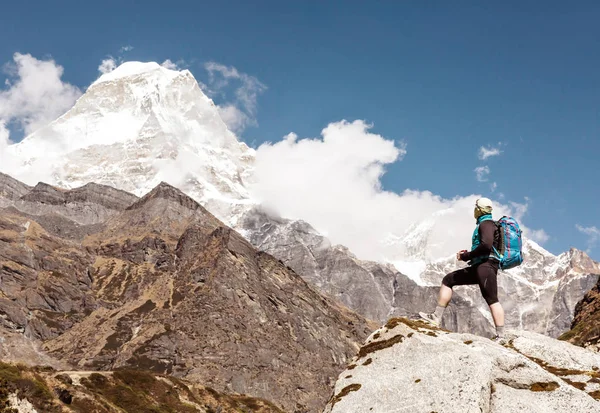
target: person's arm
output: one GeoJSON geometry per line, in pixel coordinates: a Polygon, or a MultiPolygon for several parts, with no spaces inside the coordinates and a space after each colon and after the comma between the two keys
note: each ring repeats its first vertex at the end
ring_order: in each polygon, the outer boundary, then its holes
{"type": "Polygon", "coordinates": [[[489,220],[487,221],[483,221],[479,226],[480,243],[474,250],[465,253],[460,256],[463,261],[469,261],[475,258],[482,256],[487,256],[491,253],[493,246],[494,236],[496,229],[496,225],[493,221],[489,220]]]}

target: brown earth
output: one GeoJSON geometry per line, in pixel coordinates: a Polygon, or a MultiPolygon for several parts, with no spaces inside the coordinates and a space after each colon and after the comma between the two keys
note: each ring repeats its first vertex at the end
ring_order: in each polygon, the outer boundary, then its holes
{"type": "Polygon", "coordinates": [[[575,311],[574,319],[571,326],[571,330],[563,334],[559,338],[581,346],[600,351],[600,278],[597,284],[592,288],[576,306],[575,311]]]}
{"type": "Polygon", "coordinates": [[[38,185],[37,192],[0,175],[0,187],[13,198],[4,197],[5,208],[0,210],[0,332],[15,343],[27,339],[32,351],[18,353],[19,345],[1,347],[2,359],[48,364],[58,368],[69,366],[75,370],[94,370],[139,369],[186,379],[223,391],[268,399],[289,412],[318,411],[324,406],[336,377],[374,326],[359,316],[318,293],[289,268],[268,254],[257,251],[238,234],[223,224],[197,203],[173,187],[163,183],[141,199],[97,185],[77,190],[77,196],[38,185]],[[19,202],[27,202],[27,212],[17,209],[19,202]],[[68,217],[72,212],[79,222],[68,217]]]}

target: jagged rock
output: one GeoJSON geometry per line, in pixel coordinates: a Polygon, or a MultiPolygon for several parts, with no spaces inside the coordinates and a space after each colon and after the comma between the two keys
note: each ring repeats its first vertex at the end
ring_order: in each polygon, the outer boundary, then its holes
{"type": "MultiPolygon", "coordinates": [[[[33,216],[59,216],[80,225],[89,225],[101,223],[116,213],[123,210],[137,200],[137,197],[129,193],[106,186],[93,183],[87,184],[79,188],[68,190],[61,189],[39,182],[37,185],[17,198],[13,197],[12,202],[4,206],[12,206],[20,211],[33,216]]],[[[0,181],[0,191],[9,185],[0,181]]]]}
{"type": "MultiPolygon", "coordinates": [[[[253,209],[244,215],[239,224],[243,229],[243,233],[256,247],[269,253],[280,259],[325,293],[341,301],[350,308],[371,319],[382,322],[390,316],[413,316],[422,311],[432,311],[435,306],[438,289],[443,277],[448,273],[464,265],[453,258],[426,264],[419,278],[425,285],[419,284],[389,265],[359,260],[344,247],[334,246],[307,223],[276,218],[259,209],[253,209]]],[[[499,297],[506,311],[506,323],[508,327],[535,331],[556,337],[569,328],[575,305],[596,282],[600,273],[600,265],[591,260],[585,253],[574,250],[556,257],[529,240],[524,244],[526,260],[522,267],[508,271],[501,271],[498,276],[499,297]]],[[[484,336],[492,334],[493,326],[488,307],[482,297],[478,286],[456,287],[449,310],[444,318],[444,326],[452,331],[477,333],[484,336]]]]}
{"type": "Polygon", "coordinates": [[[29,186],[5,174],[0,172],[0,208],[6,207],[14,201],[18,199],[28,193],[32,189],[29,186]]]}
{"type": "Polygon", "coordinates": [[[567,340],[572,343],[578,345],[600,352],[600,278],[595,286],[577,303],[575,310],[574,318],[570,330],[562,335],[559,339],[567,340]]]}
{"type": "MultiPolygon", "coordinates": [[[[241,236],[226,226],[196,202],[172,186],[163,183],[125,208],[121,205],[106,220],[93,225],[80,225],[61,215],[48,225],[48,215],[38,216],[18,210],[18,205],[0,211],[0,332],[24,335],[37,345],[43,341],[45,354],[58,361],[84,370],[134,368],[182,377],[225,391],[243,393],[270,399],[291,411],[314,412],[324,405],[335,376],[373,327],[362,318],[321,295],[284,264],[266,253],[259,252],[241,236]]],[[[38,184],[38,192],[45,194],[27,202],[58,203],[64,191],[38,184]]],[[[20,354],[12,351],[7,353],[14,361],[20,354]]]]}
{"type": "Polygon", "coordinates": [[[515,413],[524,411],[538,413],[563,412],[600,412],[600,355],[536,333],[516,332],[506,347],[475,335],[450,333],[432,327],[424,323],[396,317],[371,335],[340,377],[324,413],[402,412],[421,413],[439,412],[450,413],[484,412],[489,413],[515,413]]]}

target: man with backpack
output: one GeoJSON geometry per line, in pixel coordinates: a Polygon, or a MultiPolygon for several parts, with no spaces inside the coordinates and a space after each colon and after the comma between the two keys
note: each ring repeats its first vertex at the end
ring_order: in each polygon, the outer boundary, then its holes
{"type": "Polygon", "coordinates": [[[499,268],[510,268],[522,263],[521,246],[521,233],[517,223],[511,218],[505,217],[497,223],[492,219],[492,202],[487,198],[479,198],[475,203],[474,215],[477,225],[472,238],[472,247],[470,251],[464,250],[457,253],[457,259],[462,261],[469,262],[469,266],[446,275],[443,279],[438,298],[438,304],[434,313],[419,313],[423,319],[437,326],[440,325],[444,311],[451,299],[454,286],[478,284],[482,294],[490,308],[496,329],[496,336],[492,339],[504,345],[504,310],[498,300],[497,281],[497,275],[499,268]],[[514,251],[508,251],[512,245],[514,251]]]}

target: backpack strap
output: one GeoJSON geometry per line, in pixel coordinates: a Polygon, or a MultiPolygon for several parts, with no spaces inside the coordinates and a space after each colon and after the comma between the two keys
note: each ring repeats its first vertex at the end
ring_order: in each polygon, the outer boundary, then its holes
{"type": "Polygon", "coordinates": [[[495,246],[493,246],[493,250],[496,254],[500,262],[502,262],[502,260],[505,250],[504,234],[503,231],[504,231],[503,226],[500,221],[493,221],[496,226],[496,232],[494,236],[494,241],[496,241],[496,236],[498,240],[498,248],[497,250],[495,246]]]}

